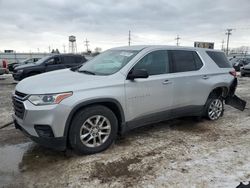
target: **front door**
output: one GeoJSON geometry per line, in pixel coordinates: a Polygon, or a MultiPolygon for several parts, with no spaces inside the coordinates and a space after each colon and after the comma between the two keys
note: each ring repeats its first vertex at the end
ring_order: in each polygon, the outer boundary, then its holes
{"type": "Polygon", "coordinates": [[[131,122],[135,122],[134,126],[140,126],[141,123],[146,124],[151,123],[162,120],[168,116],[172,105],[173,97],[173,86],[172,81],[169,77],[169,64],[168,53],[165,49],[151,52],[142,58],[132,69],[143,69],[148,71],[149,77],[144,79],[126,80],[125,82],[126,104],[126,119],[131,122]]]}

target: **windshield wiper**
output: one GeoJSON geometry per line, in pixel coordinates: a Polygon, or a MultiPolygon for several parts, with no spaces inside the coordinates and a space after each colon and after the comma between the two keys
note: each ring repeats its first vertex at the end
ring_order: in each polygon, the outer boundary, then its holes
{"type": "Polygon", "coordinates": [[[92,75],[95,75],[95,73],[87,70],[78,70],[78,72],[92,75]]]}

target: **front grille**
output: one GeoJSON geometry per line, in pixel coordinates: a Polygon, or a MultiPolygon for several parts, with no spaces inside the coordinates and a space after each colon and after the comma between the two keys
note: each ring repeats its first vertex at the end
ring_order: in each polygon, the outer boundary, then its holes
{"type": "Polygon", "coordinates": [[[15,91],[15,95],[19,97],[19,98],[23,98],[27,96],[27,94],[22,93],[18,91],[15,91]]]}
{"type": "Polygon", "coordinates": [[[28,95],[20,92],[19,91],[15,91],[15,95],[13,97],[13,106],[15,115],[20,118],[23,119],[25,111],[25,108],[23,102],[28,95]]]}
{"type": "Polygon", "coordinates": [[[13,102],[14,112],[16,116],[22,119],[23,119],[25,110],[24,106],[22,101],[19,100],[14,97],[13,98],[13,102]]]}

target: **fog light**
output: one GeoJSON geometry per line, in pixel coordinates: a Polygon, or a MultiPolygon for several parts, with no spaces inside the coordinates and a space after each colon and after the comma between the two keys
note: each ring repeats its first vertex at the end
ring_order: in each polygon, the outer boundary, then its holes
{"type": "Polygon", "coordinates": [[[52,130],[50,126],[48,125],[35,125],[34,127],[36,131],[40,138],[41,137],[54,137],[53,131],[52,130]]]}

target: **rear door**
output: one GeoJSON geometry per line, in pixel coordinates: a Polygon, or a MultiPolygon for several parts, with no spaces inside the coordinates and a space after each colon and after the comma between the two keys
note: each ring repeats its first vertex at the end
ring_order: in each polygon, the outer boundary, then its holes
{"type": "Polygon", "coordinates": [[[169,63],[168,54],[167,50],[157,50],[150,53],[146,55],[138,62],[135,65],[132,69],[143,69],[148,71],[149,77],[147,78],[131,80],[125,80],[126,106],[126,112],[127,116],[126,119],[131,122],[134,122],[130,125],[133,127],[136,126],[140,126],[140,124],[145,124],[150,123],[161,120],[168,117],[172,105],[173,93],[173,87],[171,79],[169,79],[169,63]]]}
{"type": "Polygon", "coordinates": [[[75,56],[64,56],[63,58],[63,62],[66,68],[70,68],[75,66],[76,64],[75,56]]]}
{"type": "Polygon", "coordinates": [[[208,78],[201,70],[203,66],[203,63],[196,51],[182,50],[171,50],[169,51],[171,59],[172,72],[171,76],[173,80],[173,96],[174,94],[173,103],[173,109],[175,109],[174,113],[179,113],[177,112],[184,113],[193,112],[193,110],[197,110],[204,105],[204,98],[207,94],[207,84],[204,82],[209,82],[208,78]]]}
{"type": "Polygon", "coordinates": [[[87,61],[85,59],[83,56],[82,56],[77,56],[75,60],[76,61],[76,65],[82,64],[87,61]]]}
{"type": "Polygon", "coordinates": [[[45,72],[54,71],[52,70],[57,70],[65,68],[64,63],[63,65],[62,60],[60,56],[56,56],[52,57],[45,62],[45,72]]]}

